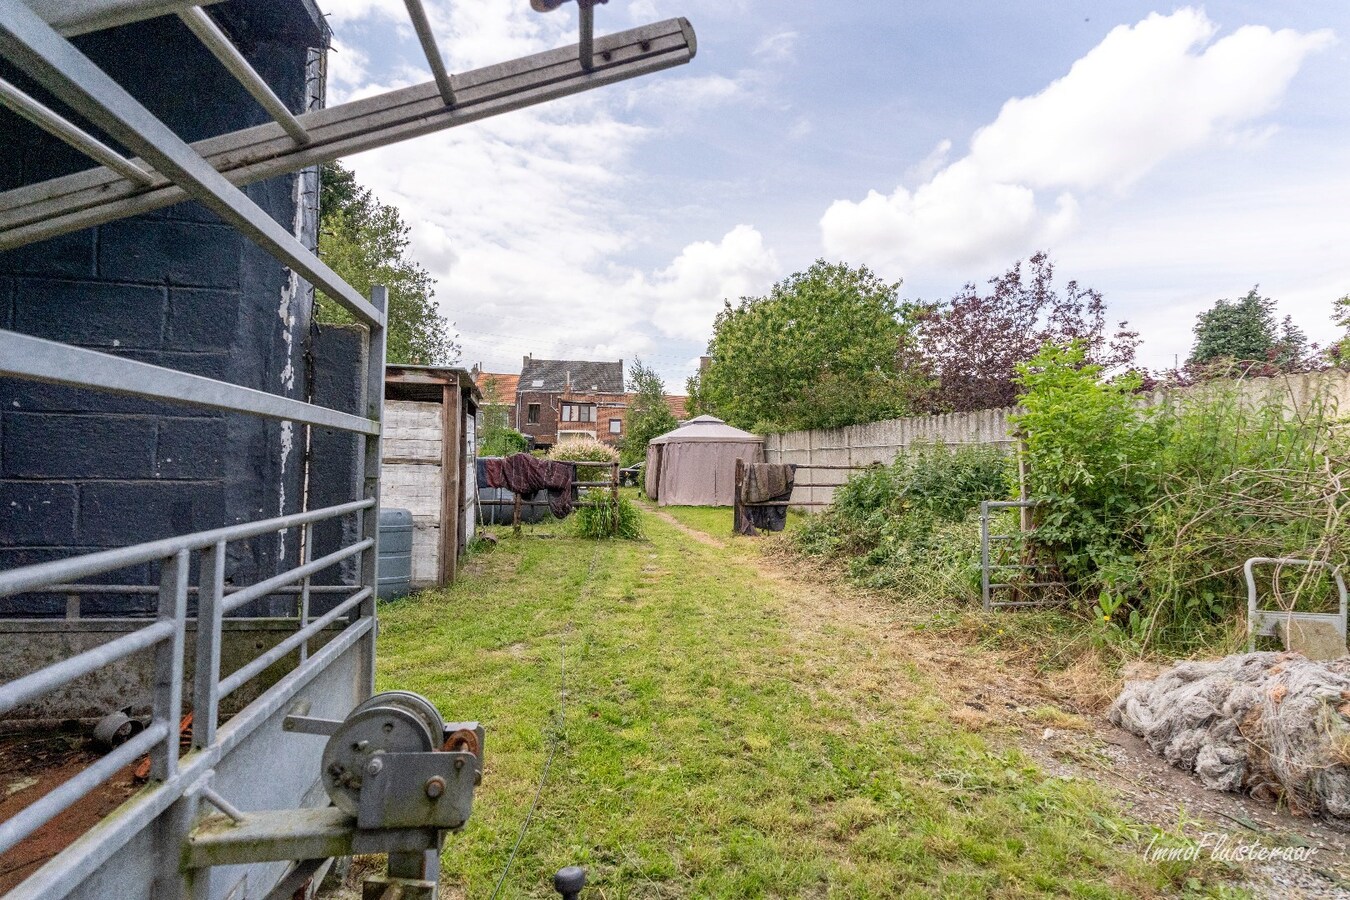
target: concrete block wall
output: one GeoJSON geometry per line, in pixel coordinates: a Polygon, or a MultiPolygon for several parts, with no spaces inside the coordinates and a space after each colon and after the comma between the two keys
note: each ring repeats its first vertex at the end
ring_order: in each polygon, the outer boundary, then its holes
{"type": "MultiPolygon", "coordinates": [[[[0,378],[0,569],[295,511],[300,508],[304,441],[292,425],[0,378]]],[[[309,393],[304,356],[313,296],[306,284],[196,202],[183,205],[81,231],[0,254],[0,327],[298,398],[309,393]]],[[[267,115],[176,18],[169,16],[78,38],[80,48],[188,142],[267,121],[267,115]]],[[[316,102],[310,49],[326,40],[323,26],[307,3],[239,0],[216,8],[222,25],[283,100],[299,112],[316,102]]],[[[10,114],[0,110],[0,190],[90,167],[87,160],[10,114]]],[[[293,174],[248,187],[250,197],[312,247],[316,238],[314,177],[293,174]]],[[[296,535],[233,544],[226,578],[245,584],[271,574],[296,555],[296,535]]],[[[0,616],[64,615],[65,598],[39,595],[0,600],[0,616]]],[[[147,613],[155,602],[148,596],[89,596],[84,615],[147,613]]],[[[152,567],[141,566],[98,578],[115,583],[154,583],[152,567]]],[[[0,74],[29,88],[22,77],[7,71],[0,74]]]]}

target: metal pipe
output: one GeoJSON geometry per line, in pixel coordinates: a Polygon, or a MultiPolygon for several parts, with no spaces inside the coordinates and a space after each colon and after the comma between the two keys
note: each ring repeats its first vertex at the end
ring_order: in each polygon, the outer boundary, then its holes
{"type": "Polygon", "coordinates": [[[0,598],[61,581],[75,580],[171,556],[181,550],[201,550],[220,542],[241,540],[310,522],[320,521],[364,510],[373,504],[374,500],[360,500],[321,509],[293,514],[253,523],[246,523],[58,560],[0,572],[0,598]]]}
{"type": "Polygon", "coordinates": [[[0,856],[7,852],[53,818],[63,812],[121,769],[153,749],[156,744],[167,737],[169,729],[163,722],[154,724],[37,800],[0,825],[0,856]]]}
{"type": "Polygon", "coordinates": [[[367,419],[297,400],[151,364],[0,329],[0,375],[85,388],[232,412],[243,412],[278,420],[287,420],[365,434],[378,430],[378,426],[367,419]]]}
{"type": "Polygon", "coordinates": [[[0,79],[0,104],[99,163],[115,171],[124,177],[147,187],[155,181],[152,175],[94,137],[32,98],[4,79],[0,79]]]}
{"type": "Polygon", "coordinates": [[[199,592],[193,680],[193,717],[191,735],[192,746],[196,751],[208,747],[214,740],[218,717],[218,690],[222,635],[223,605],[222,598],[227,544],[220,540],[203,554],[199,563],[199,592]]]}
{"type": "Polygon", "coordinates": [[[7,683],[0,685],[0,716],[19,706],[91,672],[152,646],[172,636],[177,624],[171,620],[159,620],[153,624],[7,683]]]}
{"type": "Polygon", "coordinates": [[[158,781],[166,781],[177,772],[179,754],[178,725],[181,715],[184,673],[184,651],[186,624],[187,590],[190,560],[189,551],[183,550],[161,562],[160,571],[161,581],[157,614],[160,621],[172,622],[174,629],[171,639],[158,644],[155,653],[152,722],[165,724],[169,731],[168,737],[152,754],[151,777],[158,781]]]}
{"type": "Polygon", "coordinates": [[[199,792],[201,797],[236,823],[241,824],[245,821],[246,815],[212,788],[208,786],[202,786],[199,792]]]}
{"type": "MultiPolygon", "coordinates": [[[[158,594],[160,590],[159,586],[149,585],[82,584],[59,584],[29,589],[33,593],[79,594],[84,593],[115,594],[158,594]]],[[[356,589],[359,585],[311,585],[309,589],[311,593],[343,593],[356,589]]],[[[301,589],[293,586],[275,589],[272,593],[276,594],[299,593],[301,589]]],[[[227,586],[224,592],[228,595],[247,589],[248,585],[227,586]]],[[[187,590],[189,594],[196,594],[199,589],[195,586],[189,586],[187,590]]],[[[117,619],[99,618],[99,622],[114,621],[117,619]]],[[[137,618],[133,616],[123,616],[122,618],[137,618]]]]}
{"type": "Polygon", "coordinates": [[[588,72],[594,68],[594,6],[585,0],[578,0],[579,24],[578,60],[582,69],[588,72]]]}
{"type": "Polygon", "coordinates": [[[368,538],[306,564],[284,572],[227,596],[223,604],[224,612],[232,612],[247,603],[272,593],[274,588],[293,584],[306,575],[315,573],[358,553],[374,545],[374,538],[368,538]]]}
{"type": "MultiPolygon", "coordinates": [[[[361,537],[371,543],[361,558],[358,582],[372,591],[361,607],[361,615],[373,619],[376,614],[378,579],[378,561],[379,511],[382,457],[381,436],[378,431],[360,440],[358,453],[362,479],[362,494],[371,504],[362,515],[360,521],[361,537]]],[[[369,330],[366,379],[362,389],[362,407],[366,417],[376,423],[383,422],[387,340],[387,330],[381,324],[369,330]]],[[[358,693],[364,697],[372,696],[375,684],[375,640],[373,635],[363,644],[358,693]]],[[[370,300],[373,307],[382,311],[388,310],[388,292],[386,286],[374,285],[371,289],[370,300]]]]}
{"type": "Polygon", "coordinates": [[[23,0],[60,33],[67,37],[110,28],[171,13],[188,6],[220,2],[220,0],[23,0]]]}
{"type": "Polygon", "coordinates": [[[439,92],[447,107],[451,107],[456,103],[450,76],[445,66],[421,0],[404,0],[408,13],[423,50],[439,92]]]}
{"type": "MultiPolygon", "coordinates": [[[[309,624],[310,600],[313,589],[310,575],[305,575],[301,583],[296,612],[299,624],[302,629],[309,624]]],[[[302,525],[300,529],[300,561],[302,565],[312,561],[313,541],[313,529],[307,525],[302,525]]],[[[308,642],[300,647],[300,662],[303,663],[308,658],[308,642]]]]}
{"type": "Polygon", "coordinates": [[[310,136],[291,111],[274,92],[205,11],[195,6],[179,11],[178,17],[284,130],[299,144],[309,144],[310,136]]]}
{"type": "Polygon", "coordinates": [[[352,596],[329,612],[287,638],[271,649],[242,667],[220,682],[218,696],[222,699],[259,674],[275,662],[281,659],[349,611],[372,594],[371,588],[367,587],[352,596]]]}

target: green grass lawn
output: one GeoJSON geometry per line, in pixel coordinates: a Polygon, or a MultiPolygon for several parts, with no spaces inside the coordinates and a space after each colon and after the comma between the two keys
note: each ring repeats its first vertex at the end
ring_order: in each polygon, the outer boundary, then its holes
{"type": "MultiPolygon", "coordinates": [[[[718,538],[724,539],[732,536],[733,513],[731,507],[668,506],[659,508],[688,526],[718,538]]],[[[806,516],[799,511],[789,509],[786,530],[790,531],[799,526],[806,516]]]]}
{"type": "MultiPolygon", "coordinates": [[[[728,549],[708,545],[645,512],[646,541],[590,542],[567,536],[565,524],[535,531],[473,556],[456,586],[380,607],[379,685],[426,694],[448,718],[482,720],[488,729],[486,770],[470,824],[445,842],[444,875],[452,896],[489,897],[533,798],[551,742],[560,742],[553,769],[502,896],[552,897],[551,874],[563,865],[588,867],[591,898],[661,897],[1138,896],[1180,892],[1209,874],[1185,863],[1149,864],[1139,854],[1153,832],[1120,818],[1102,792],[1084,781],[1047,775],[1001,738],[959,728],[933,685],[896,653],[880,669],[857,666],[872,637],[821,615],[802,615],[805,600],[789,581],[764,577],[741,540],[728,549]],[[566,656],[566,700],[560,702],[560,672],[566,656]]],[[[681,520],[715,535],[730,531],[730,510],[669,510],[681,520]]]]}

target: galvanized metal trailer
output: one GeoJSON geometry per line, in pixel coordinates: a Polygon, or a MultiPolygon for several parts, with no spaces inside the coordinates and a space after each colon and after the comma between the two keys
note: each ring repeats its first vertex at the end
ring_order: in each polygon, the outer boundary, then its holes
{"type": "MultiPolygon", "coordinates": [[[[0,81],[0,103],[89,156],[99,167],[0,193],[0,251],[194,199],[340,304],[366,329],[363,413],[357,415],[87,349],[0,329],[0,375],[332,429],[359,437],[362,477],[359,496],[335,505],[0,572],[0,598],[33,591],[77,592],[98,586],[75,583],[148,562],[159,570],[157,615],[131,632],[0,686],[0,716],[139,652],[154,654],[153,717],[143,731],[0,825],[0,855],[15,846],[127,765],[149,754],[150,784],[6,895],[11,898],[242,898],[291,896],[329,857],[356,852],[389,852],[391,878],[407,888],[406,896],[434,896],[442,834],[465,818],[475,767],[464,762],[482,757],[482,734],[467,723],[445,724],[410,698],[378,696],[370,709],[374,678],[375,598],[386,299],[382,288],[363,298],[237,187],[354,153],[686,63],[696,54],[693,30],[680,18],[596,38],[592,31],[595,0],[580,0],[579,44],[456,75],[447,72],[420,0],[405,1],[434,78],[425,84],[297,116],[288,111],[204,10],[209,0],[0,0],[0,56],[86,121],[137,155],[128,160],[83,127],[12,84],[0,81]],[[188,145],[70,42],[68,37],[166,14],[178,15],[275,121],[188,145]],[[340,549],[311,560],[308,540],[297,564],[271,578],[226,589],[223,564],[230,543],[299,528],[303,537],[319,524],[346,517],[359,520],[353,537],[340,549]],[[295,632],[225,678],[219,670],[223,620],[250,601],[288,590],[296,593],[295,632]],[[376,722],[447,740],[442,756],[417,752],[390,754],[388,770],[368,760],[364,790],[345,772],[348,803],[328,806],[345,791],[333,772],[345,770],[312,735],[329,735],[332,743],[376,722]],[[321,617],[310,616],[311,578],[352,558],[361,561],[354,582],[335,587],[341,600],[321,617]],[[293,654],[296,667],[225,722],[219,717],[220,703],[274,663],[293,654]],[[193,654],[191,747],[180,755],[179,732],[187,655],[193,654]],[[411,786],[423,793],[408,803],[398,789],[411,786]],[[438,772],[465,770],[449,786],[438,772]],[[188,617],[188,594],[196,593],[197,616],[188,617]]],[[[562,0],[535,0],[536,9],[556,7],[562,0]]]]}

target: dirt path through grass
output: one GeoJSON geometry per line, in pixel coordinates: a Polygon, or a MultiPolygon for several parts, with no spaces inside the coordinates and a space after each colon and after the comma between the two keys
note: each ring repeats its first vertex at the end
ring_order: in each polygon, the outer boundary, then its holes
{"type": "MultiPolygon", "coordinates": [[[[547,897],[552,871],[576,862],[590,869],[593,898],[654,897],[1149,896],[1189,889],[1210,894],[1223,872],[1211,863],[1146,863],[1140,852],[1154,832],[1123,817],[1091,781],[1047,771],[1019,748],[960,686],[969,650],[936,638],[917,654],[876,610],[767,565],[745,542],[723,541],[649,511],[646,542],[595,543],[539,531],[475,556],[454,588],[382,607],[379,684],[424,692],[450,717],[482,719],[489,729],[487,770],[470,826],[447,841],[445,873],[451,896],[489,897],[539,784],[540,768],[556,740],[560,746],[535,819],[500,895],[547,897]],[[565,701],[559,702],[562,657],[568,674],[565,701]]],[[[1018,676],[1008,672],[982,705],[1020,697],[1018,676]]]]}

